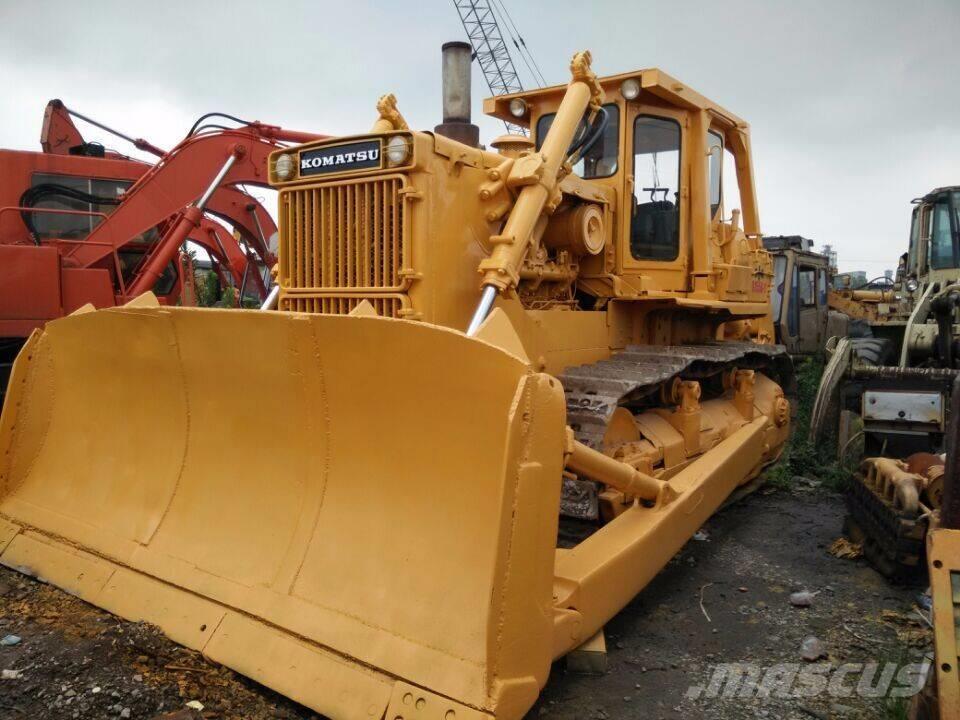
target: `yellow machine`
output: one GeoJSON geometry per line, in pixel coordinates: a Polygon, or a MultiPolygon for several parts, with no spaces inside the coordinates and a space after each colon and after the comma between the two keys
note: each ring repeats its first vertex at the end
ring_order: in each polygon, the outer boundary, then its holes
{"type": "Polygon", "coordinates": [[[910,720],[952,720],[960,716],[960,615],[960,465],[953,450],[960,441],[960,378],[953,382],[946,442],[949,449],[945,467],[941,477],[942,492],[939,506],[930,511],[930,528],[926,535],[926,560],[929,573],[932,604],[931,612],[934,640],[934,662],[928,671],[926,688],[912,700],[909,714],[910,720]]]}
{"type": "MultiPolygon", "coordinates": [[[[937,456],[951,450],[947,430],[952,383],[960,373],[960,253],[956,242],[960,212],[960,186],[939,187],[914,201],[908,251],[903,257],[895,294],[885,296],[898,302],[879,314],[872,310],[866,314],[873,337],[837,339],[823,374],[812,413],[810,439],[814,443],[827,436],[836,438],[841,455],[851,448],[864,459],[847,491],[848,534],[863,546],[865,556],[885,575],[908,580],[923,570],[924,536],[932,513],[940,509],[943,498],[943,460],[937,456]]],[[[862,307],[882,308],[884,303],[861,300],[862,307]]]]}
{"type": "MultiPolygon", "coordinates": [[[[147,296],[124,308],[85,312],[51,323],[31,338],[16,362],[0,427],[0,562],[43,578],[123,617],[154,622],[176,640],[332,718],[407,720],[518,719],[533,705],[554,661],[584,643],[641,590],[727,497],[778,457],[789,431],[790,410],[781,387],[792,379],[783,348],[747,341],[750,321],[768,315],[772,262],[761,243],[747,123],[657,69],[597,79],[583,52],[572,59],[570,84],[486,100],[487,113],[531,128],[533,138],[502,137],[491,151],[406,127],[391,95],[381,99],[373,132],[285,149],[270,160],[281,219],[277,312],[155,307],[147,296]],[[595,531],[573,548],[556,548],[560,514],[593,519],[595,531]],[[721,182],[738,184],[743,210],[722,207],[721,182]],[[233,403],[236,385],[271,389],[245,406],[233,403]],[[721,177],[725,152],[735,160],[736,177],[721,177]]],[[[467,61],[445,63],[460,91],[469,81],[467,61]]]]}
{"type": "Polygon", "coordinates": [[[763,238],[764,246],[773,256],[774,278],[771,290],[772,314],[776,340],[794,355],[814,355],[822,352],[826,339],[835,335],[845,336],[847,332],[846,316],[829,310],[827,299],[831,269],[829,256],[813,251],[813,240],[795,235],[791,236],[767,236],[763,238]]]}
{"type": "Polygon", "coordinates": [[[852,319],[865,321],[871,324],[894,323],[904,324],[909,315],[909,308],[905,309],[903,300],[893,288],[869,289],[860,289],[841,288],[829,290],[828,299],[830,308],[843,313],[852,319]]]}

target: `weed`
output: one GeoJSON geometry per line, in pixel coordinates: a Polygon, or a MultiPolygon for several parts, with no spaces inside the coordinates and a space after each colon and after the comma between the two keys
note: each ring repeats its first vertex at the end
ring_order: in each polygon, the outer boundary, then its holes
{"type": "Polygon", "coordinates": [[[798,362],[796,369],[798,391],[797,408],[793,429],[779,462],[767,472],[767,481],[773,488],[784,489],[791,488],[795,477],[800,476],[820,481],[824,487],[837,492],[842,491],[851,474],[851,469],[840,464],[836,459],[836,443],[831,440],[815,445],[808,438],[811,415],[823,370],[823,361],[818,358],[806,358],[798,362]]]}
{"type": "Polygon", "coordinates": [[[220,297],[220,285],[219,280],[215,272],[198,270],[195,274],[196,279],[197,299],[198,305],[202,307],[210,307],[215,306],[220,297]]]}
{"type": "Polygon", "coordinates": [[[885,720],[908,720],[909,716],[909,701],[905,698],[888,698],[885,703],[884,708],[884,716],[885,720]]]}

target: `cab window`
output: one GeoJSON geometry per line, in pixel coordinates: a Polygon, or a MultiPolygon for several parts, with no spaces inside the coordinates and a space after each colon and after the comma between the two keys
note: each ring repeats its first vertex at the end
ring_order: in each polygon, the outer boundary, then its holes
{"type": "Polygon", "coordinates": [[[782,304],[785,287],[787,257],[780,255],[773,257],[774,265],[774,280],[771,286],[772,315],[775,321],[780,321],[782,304]]]}
{"type": "Polygon", "coordinates": [[[791,337],[796,337],[799,329],[799,315],[798,292],[798,278],[799,274],[798,269],[795,265],[792,272],[791,281],[791,286],[788,307],[788,335],[791,337]]]}
{"type": "MultiPolygon", "coordinates": [[[[102,179],[40,173],[32,175],[31,187],[49,189],[33,206],[41,209],[70,210],[110,214],[116,208],[115,204],[91,204],[66,194],[53,191],[54,186],[100,198],[116,199],[131,185],[133,181],[102,179]]],[[[32,224],[40,238],[55,239],[82,240],[101,222],[102,218],[96,215],[65,214],[37,212],[31,213],[32,224]]]]}
{"type": "Polygon", "coordinates": [[[821,268],[818,273],[819,304],[823,307],[827,305],[828,301],[828,290],[827,273],[826,269],[821,268]]]}
{"type": "MultiPolygon", "coordinates": [[[[578,162],[573,169],[576,174],[585,179],[591,179],[609,177],[615,174],[618,169],[619,151],[619,108],[614,102],[603,106],[608,118],[608,123],[602,135],[590,148],[578,162]]],[[[555,118],[555,112],[541,116],[538,120],[536,127],[536,149],[539,150],[555,118]]]]}
{"type": "Polygon", "coordinates": [[[958,266],[954,245],[949,206],[947,202],[937,202],[933,207],[933,213],[930,246],[930,258],[929,263],[931,268],[938,269],[954,268],[958,266]]]}
{"type": "Polygon", "coordinates": [[[711,218],[715,218],[721,206],[721,171],[723,159],[723,141],[720,135],[713,131],[709,131],[707,140],[708,146],[708,173],[711,214],[711,218]]]}
{"type": "Polygon", "coordinates": [[[920,239],[920,208],[915,206],[912,215],[907,266],[908,272],[919,272],[918,264],[919,260],[918,255],[920,239]]]}
{"type": "Polygon", "coordinates": [[[812,268],[802,268],[799,274],[799,298],[801,307],[805,308],[816,306],[816,270],[812,268]]]}
{"type": "Polygon", "coordinates": [[[679,196],[680,174],[681,130],[679,123],[671,119],[641,115],[635,120],[633,137],[634,163],[633,203],[631,226],[631,254],[635,260],[675,260],[679,253],[679,196]]]}

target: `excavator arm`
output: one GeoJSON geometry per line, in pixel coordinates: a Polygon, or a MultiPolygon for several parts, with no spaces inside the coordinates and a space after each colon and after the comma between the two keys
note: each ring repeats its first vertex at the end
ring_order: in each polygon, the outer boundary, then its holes
{"type": "MultiPolygon", "coordinates": [[[[187,138],[140,178],[125,194],[123,200],[116,210],[89,235],[88,241],[68,256],[70,265],[89,267],[100,263],[116,248],[169,218],[197,200],[210,186],[228,160],[234,158],[233,163],[214,188],[237,184],[267,185],[267,161],[269,153],[278,148],[275,143],[246,130],[228,130],[187,138]]],[[[158,243],[155,253],[164,251],[165,238],[158,243]]]]}
{"type": "Polygon", "coordinates": [[[40,141],[43,152],[50,154],[68,155],[73,148],[84,146],[86,142],[74,123],[64,104],[58,99],[50,100],[45,108],[40,141]]]}
{"type": "Polygon", "coordinates": [[[120,206],[91,233],[87,243],[75,245],[64,252],[64,264],[70,267],[108,266],[114,252],[152,227],[163,226],[163,234],[144,261],[124,294],[128,298],[149,290],[185,240],[193,240],[217,256],[219,263],[229,269],[238,287],[249,281],[263,298],[267,292],[259,272],[249,272],[247,256],[233,236],[217,229],[215,223],[204,222],[204,211],[231,224],[259,261],[268,267],[277,261],[269,241],[278,229],[263,205],[236,185],[267,185],[267,156],[284,142],[304,142],[324,136],[287,130],[276,126],[255,122],[237,129],[192,134],[168,153],[140,138],[135,139],[67,108],[60,100],[52,100],[46,108],[41,143],[46,153],[67,154],[87,144],[73,122],[74,115],[137,146],[162,158],[125,195],[120,206]],[[202,209],[195,206],[202,194],[207,198],[202,209]]]}
{"type": "Polygon", "coordinates": [[[276,254],[270,247],[270,240],[277,232],[277,227],[272,217],[259,201],[239,188],[230,186],[221,186],[212,196],[206,207],[207,212],[227,222],[239,233],[246,244],[254,250],[260,262],[269,267],[277,262],[276,254]]]}
{"type": "MultiPolygon", "coordinates": [[[[130,137],[93,119],[71,110],[59,98],[47,102],[41,133],[41,147],[46,154],[72,154],[78,152],[78,148],[84,148],[88,146],[73,120],[75,116],[109,133],[128,141],[140,150],[161,157],[165,154],[163,150],[143,139],[130,137]]],[[[104,156],[116,159],[128,159],[115,151],[104,150],[104,156]]]]}
{"type": "Polygon", "coordinates": [[[189,240],[201,246],[219,265],[227,267],[238,291],[243,291],[248,288],[254,288],[261,300],[266,296],[267,290],[254,259],[242,250],[237,240],[221,225],[214,221],[204,218],[195,232],[190,235],[189,240]]]}

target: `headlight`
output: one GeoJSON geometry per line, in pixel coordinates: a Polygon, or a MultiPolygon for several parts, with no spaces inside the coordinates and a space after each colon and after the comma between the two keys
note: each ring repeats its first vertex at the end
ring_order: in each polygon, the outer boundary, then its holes
{"type": "Polygon", "coordinates": [[[410,148],[410,138],[398,135],[392,137],[387,141],[386,148],[386,155],[389,165],[395,166],[403,164],[408,159],[410,148]]]}
{"type": "Polygon", "coordinates": [[[640,84],[635,78],[628,78],[621,83],[620,90],[623,97],[627,100],[633,100],[637,98],[640,92],[640,84]]]}
{"type": "Polygon", "coordinates": [[[276,176],[279,180],[284,181],[291,179],[295,172],[296,163],[294,157],[289,154],[283,154],[277,158],[275,166],[275,172],[276,176]]]}
{"type": "Polygon", "coordinates": [[[911,293],[916,292],[919,286],[916,279],[911,277],[906,280],[905,285],[906,289],[911,293]]]}
{"type": "Polygon", "coordinates": [[[527,103],[521,98],[513,98],[509,104],[509,110],[512,116],[516,118],[523,118],[527,113],[527,103]]]}

